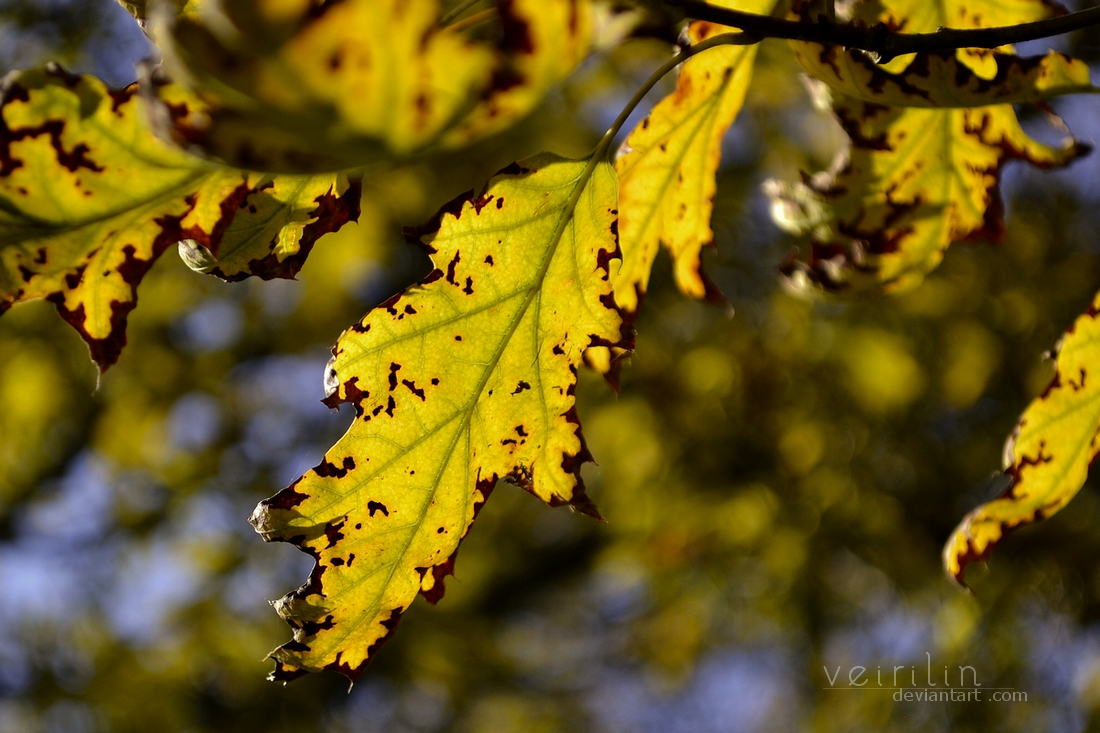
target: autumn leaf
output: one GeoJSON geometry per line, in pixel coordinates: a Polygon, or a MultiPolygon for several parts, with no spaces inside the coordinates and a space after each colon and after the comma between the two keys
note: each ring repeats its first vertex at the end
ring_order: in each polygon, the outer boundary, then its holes
{"type": "Polygon", "coordinates": [[[151,3],[146,0],[116,0],[119,4],[137,20],[144,25],[155,5],[157,10],[197,15],[203,0],[163,0],[159,3],[155,2],[151,3]]]}
{"type": "Polygon", "coordinates": [[[56,66],[6,77],[0,116],[0,313],[21,301],[46,297],[83,337],[101,371],[115,362],[124,344],[127,315],[136,305],[138,284],[163,250],[184,239],[205,250],[216,264],[210,269],[229,280],[255,274],[264,278],[293,276],[319,236],[358,216],[359,187],[342,175],[274,179],[270,176],[211,166],[160,141],[146,127],[143,105],[135,86],[113,91],[92,76],[71,76],[56,66]]]}
{"type": "Polygon", "coordinates": [[[1089,66],[1085,63],[1054,51],[1040,57],[1023,58],[1012,54],[997,54],[991,58],[997,73],[990,79],[981,77],[953,53],[916,54],[903,71],[892,73],[874,62],[866,53],[816,44],[798,43],[792,45],[799,61],[812,76],[826,83],[837,93],[849,98],[883,105],[940,108],[957,108],[1038,101],[1072,93],[1093,93],[1098,90],[1091,84],[1089,66]]]}
{"type": "MultiPolygon", "coordinates": [[[[832,88],[832,112],[852,141],[850,149],[836,159],[831,169],[793,185],[769,182],[767,190],[773,201],[773,218],[780,227],[808,239],[806,260],[789,259],[782,269],[797,290],[897,292],[914,286],[943,259],[944,250],[953,242],[986,239],[999,242],[1005,233],[998,183],[1003,165],[1014,158],[1044,168],[1066,165],[1090,149],[1072,138],[1056,148],[1035,141],[1022,130],[1010,103],[1040,101],[1059,93],[1092,91],[1087,66],[1055,53],[1035,60],[1012,56],[1010,47],[987,51],[964,48],[953,54],[910,54],[878,67],[862,54],[814,44],[792,43],[804,67],[832,88]]],[[[931,32],[940,27],[973,28],[1038,20],[1064,11],[1041,0],[1015,0],[1011,4],[951,0],[941,3],[889,0],[856,5],[855,18],[913,32],[931,32]]]]}
{"type": "Polygon", "coordinates": [[[1056,348],[1056,374],[1047,389],[1028,406],[1005,450],[1005,472],[1012,482],[1002,496],[978,507],[967,515],[953,533],[943,550],[946,571],[961,585],[966,565],[987,559],[997,543],[1012,529],[1047,518],[1063,508],[1078,492],[1086,480],[1089,467],[1100,451],[1100,381],[1092,373],[1100,360],[1100,296],[1096,297],[1089,310],[1077,319],[1056,348]]]}
{"type": "Polygon", "coordinates": [[[506,128],[537,106],[548,87],[566,77],[588,52],[591,29],[589,0],[509,0],[499,3],[491,21],[500,28],[500,42],[476,40],[463,22],[440,27],[437,0],[348,0],[339,3],[285,2],[278,0],[243,0],[228,5],[214,23],[197,16],[179,18],[171,28],[157,28],[158,38],[165,40],[167,68],[196,91],[204,110],[201,120],[177,115],[172,133],[178,141],[198,146],[213,157],[244,168],[298,172],[332,170],[429,151],[459,147],[506,128]]]}
{"type": "MultiPolygon", "coordinates": [[[[714,48],[687,60],[681,67],[676,90],[656,104],[651,113],[629,134],[615,163],[620,180],[621,243],[624,261],[614,281],[617,302],[628,312],[635,313],[645,292],[654,258],[661,244],[667,248],[673,260],[676,283],[685,294],[697,298],[705,297],[708,285],[700,270],[701,249],[714,241],[710,223],[723,138],[742,107],[752,73],[757,45],[733,45],[714,48]]],[[[702,21],[690,24],[687,32],[693,45],[730,29],[702,21]]],[[[774,4],[773,0],[756,0],[747,7],[741,2],[737,8],[766,14],[774,4]]]]}
{"type": "MultiPolygon", "coordinates": [[[[876,2],[861,2],[854,5],[853,18],[868,25],[883,23],[886,27],[909,33],[932,33],[941,28],[971,29],[999,26],[1009,26],[1032,22],[1065,14],[1065,9],[1059,4],[1050,0],[939,0],[933,3],[922,0],[876,0],[876,2]]],[[[999,49],[962,48],[955,52],[956,58],[982,79],[993,80],[998,72],[997,54],[1012,50],[1003,46],[999,49]]],[[[882,66],[886,71],[894,73],[902,71],[914,61],[916,54],[901,55],[882,66]]]]}
{"type": "MultiPolygon", "coordinates": [[[[657,251],[664,245],[671,256],[677,285],[688,297],[722,299],[701,269],[701,249],[713,245],[711,218],[723,138],[741,109],[749,86],[758,45],[722,45],[688,59],[680,68],[676,90],[656,104],[650,114],[635,127],[625,141],[615,162],[620,184],[620,241],[624,259],[612,282],[617,302],[632,320],[641,306],[657,251]]],[[[585,361],[617,386],[616,362],[624,353],[599,347],[587,351],[585,361]]],[[[687,36],[693,45],[731,29],[702,21],[688,25],[687,36]]],[[[756,0],[738,5],[738,9],[767,14],[775,4],[774,0],[756,0]]]]}
{"type": "Polygon", "coordinates": [[[828,173],[819,174],[799,184],[769,184],[775,221],[794,234],[809,235],[808,262],[789,260],[783,270],[796,288],[853,292],[874,291],[897,292],[914,286],[942,260],[945,248],[957,241],[987,239],[1000,242],[1005,231],[998,185],[1003,166],[1010,160],[1023,160],[1043,169],[1065,165],[1090,150],[1088,145],[1069,139],[1059,149],[1033,140],[1022,129],[1010,105],[944,110],[884,106],[840,97],[833,104],[834,113],[851,139],[851,148],[828,173]]]}
{"type": "Polygon", "coordinates": [[[599,516],[580,482],[579,468],[588,458],[575,412],[576,367],[586,346],[621,344],[623,320],[612,302],[608,268],[616,254],[616,176],[608,163],[541,155],[504,168],[477,198],[467,193],[444,207],[432,224],[409,233],[426,245],[437,268],[423,281],[378,307],[339,338],[327,380],[330,407],[351,402],[358,416],[346,435],[327,453],[323,462],[282,492],[258,505],[251,521],[265,539],[291,542],[317,559],[308,583],[275,604],[294,631],[294,639],[273,652],[276,679],[290,679],[310,671],[330,668],[356,679],[419,592],[434,604],[444,593],[443,578],[452,572],[457,546],[499,478],[507,478],[551,505],[567,504],[584,513],[599,516]]]}

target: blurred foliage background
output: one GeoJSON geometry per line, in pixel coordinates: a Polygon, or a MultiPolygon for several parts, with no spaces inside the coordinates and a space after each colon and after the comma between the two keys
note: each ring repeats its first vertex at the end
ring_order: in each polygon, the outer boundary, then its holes
{"type": "MultiPolygon", "coordinates": [[[[317,463],[351,418],[320,405],[328,346],[366,310],[429,271],[426,257],[400,240],[400,226],[424,222],[438,206],[509,162],[542,150],[584,155],[626,99],[670,49],[658,41],[635,41],[594,57],[525,124],[469,152],[367,172],[361,222],[321,241],[296,282],[226,284],[193,273],[169,252],[143,282],[124,355],[98,387],[86,348],[46,302],[18,305],[0,324],[0,732],[91,733],[114,731],[550,732],[869,731],[1100,731],[1100,501],[1092,484],[1055,518],[1010,536],[988,567],[971,569],[972,596],[953,588],[940,567],[940,545],[965,511],[996,494],[1003,441],[1053,371],[1042,355],[1089,302],[1100,281],[1100,169],[1094,155],[1057,174],[1009,167],[1004,180],[1009,235],[1003,246],[956,246],[924,286],[900,297],[847,304],[806,302],[786,295],[775,272],[792,245],[770,222],[762,181],[825,168],[845,140],[837,124],[811,106],[783,42],[765,41],[747,109],[725,143],[709,272],[732,302],[732,310],[682,300],[660,260],[618,398],[595,374],[582,374],[578,406],[597,465],[585,477],[607,523],[543,506],[513,487],[499,487],[463,546],[446,598],[437,608],[417,601],[374,665],[351,691],[337,675],[314,675],[284,687],[266,682],[265,654],[290,634],[266,603],[304,581],[312,561],[288,546],[264,545],[245,521],[254,505],[317,463]],[[1024,703],[897,703],[886,690],[830,690],[824,668],[924,666],[972,665],[982,685],[1027,691],[1024,703]]],[[[0,64],[5,70],[55,60],[122,85],[133,79],[133,64],[152,52],[137,27],[111,0],[0,1],[0,64]]],[[[1054,105],[1079,138],[1100,140],[1100,99],[1063,99],[1054,105]]],[[[1100,62],[1100,36],[1095,31],[1051,42],[1092,63],[1100,62]]],[[[1021,109],[1031,133],[1061,135],[1038,110],[1021,109]]]]}

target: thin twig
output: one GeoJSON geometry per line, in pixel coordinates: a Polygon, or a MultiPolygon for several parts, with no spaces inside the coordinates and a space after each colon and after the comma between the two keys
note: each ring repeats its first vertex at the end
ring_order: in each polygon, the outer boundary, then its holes
{"type": "Polygon", "coordinates": [[[445,27],[454,21],[467,11],[481,2],[483,0],[465,0],[454,7],[442,16],[438,24],[445,27]]]}
{"type": "Polygon", "coordinates": [[[882,64],[902,54],[947,51],[963,48],[991,48],[1059,35],[1100,24],[1100,6],[1078,11],[1057,17],[1018,25],[975,29],[941,29],[933,33],[901,33],[892,31],[882,23],[871,27],[825,22],[812,23],[788,20],[717,7],[701,0],[665,0],[666,4],[682,9],[688,17],[737,28],[762,37],[804,41],[864,50],[876,55],[882,64]]]}
{"type": "Polygon", "coordinates": [[[451,24],[448,28],[455,32],[463,32],[475,27],[496,17],[498,13],[497,8],[492,7],[466,17],[451,24]]]}
{"type": "Polygon", "coordinates": [[[642,86],[638,88],[607,131],[594,151],[593,160],[608,154],[613,140],[629,117],[647,94],[668,73],[693,56],[715,47],[730,45],[752,45],[762,40],[754,33],[742,32],[738,33],[725,33],[716,35],[682,50],[656,69],[642,86]]]}

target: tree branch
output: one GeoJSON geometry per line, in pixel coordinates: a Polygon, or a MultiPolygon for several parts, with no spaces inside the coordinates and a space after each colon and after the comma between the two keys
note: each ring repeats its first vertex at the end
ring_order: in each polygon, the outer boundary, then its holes
{"type": "Polygon", "coordinates": [[[881,23],[871,27],[825,22],[812,23],[788,20],[712,6],[703,0],[665,0],[666,4],[679,8],[689,17],[736,28],[763,38],[777,38],[843,46],[866,51],[876,55],[882,64],[900,55],[919,52],[936,52],[967,48],[991,48],[1054,36],[1100,24],[1100,6],[1079,11],[1053,18],[1010,26],[975,29],[941,29],[933,33],[901,33],[892,31],[881,23]]]}

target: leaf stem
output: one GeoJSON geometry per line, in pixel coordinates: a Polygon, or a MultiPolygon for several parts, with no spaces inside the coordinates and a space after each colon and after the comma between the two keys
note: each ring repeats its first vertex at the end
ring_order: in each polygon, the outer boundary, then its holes
{"type": "Polygon", "coordinates": [[[752,45],[762,40],[759,35],[749,32],[737,32],[717,35],[682,50],[659,67],[633,95],[597,145],[592,155],[592,161],[599,161],[609,150],[612,142],[629,117],[647,94],[665,75],[692,56],[715,47],[726,45],[752,45]]]}
{"type": "Polygon", "coordinates": [[[788,20],[715,6],[703,0],[663,0],[666,4],[683,10],[687,17],[737,28],[764,38],[776,38],[842,46],[867,51],[876,55],[880,64],[900,55],[921,52],[937,52],[968,48],[991,48],[1064,34],[1100,24],[1100,6],[1090,8],[1047,19],[1017,25],[974,29],[940,29],[933,33],[901,33],[892,31],[883,23],[871,27],[820,21],[816,23],[788,20]]]}
{"type": "Polygon", "coordinates": [[[473,7],[479,4],[483,0],[465,0],[454,7],[440,18],[439,23],[440,26],[447,26],[456,20],[468,10],[473,7]]]}

